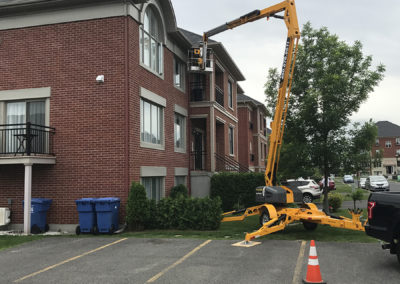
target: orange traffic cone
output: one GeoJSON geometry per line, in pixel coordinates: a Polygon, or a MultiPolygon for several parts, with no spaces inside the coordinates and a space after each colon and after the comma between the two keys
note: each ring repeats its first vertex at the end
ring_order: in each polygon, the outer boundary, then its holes
{"type": "Polygon", "coordinates": [[[314,240],[311,240],[309,257],[307,271],[307,275],[305,280],[303,280],[303,283],[309,284],[314,283],[327,283],[322,280],[318,259],[314,240]]]}

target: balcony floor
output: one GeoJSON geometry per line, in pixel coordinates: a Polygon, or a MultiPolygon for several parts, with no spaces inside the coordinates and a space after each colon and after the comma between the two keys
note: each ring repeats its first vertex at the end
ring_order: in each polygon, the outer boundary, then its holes
{"type": "Polygon", "coordinates": [[[13,156],[15,155],[12,155],[8,156],[0,156],[0,165],[5,165],[26,164],[56,164],[56,157],[54,156],[43,155],[39,156],[25,156],[19,155],[13,156]]]}

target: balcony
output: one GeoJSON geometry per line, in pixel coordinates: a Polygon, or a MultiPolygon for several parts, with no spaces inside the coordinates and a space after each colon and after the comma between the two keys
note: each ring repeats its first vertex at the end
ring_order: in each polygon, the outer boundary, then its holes
{"type": "Polygon", "coordinates": [[[215,99],[217,103],[223,107],[224,107],[224,93],[223,91],[219,86],[215,85],[215,99]]]}
{"type": "Polygon", "coordinates": [[[55,129],[51,127],[28,123],[22,124],[8,124],[0,125],[0,164],[34,163],[55,164],[55,159],[53,149],[53,137],[55,133],[55,129]]]}

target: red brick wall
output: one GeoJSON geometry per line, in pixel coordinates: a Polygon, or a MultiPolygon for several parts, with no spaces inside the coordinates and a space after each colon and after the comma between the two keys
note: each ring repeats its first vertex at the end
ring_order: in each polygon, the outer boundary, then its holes
{"type": "MultiPolygon", "coordinates": [[[[188,109],[187,95],[173,87],[173,54],[164,47],[164,80],[139,66],[138,24],[129,18],[129,104],[128,111],[129,125],[126,127],[125,88],[124,17],[103,19],[1,31],[0,59],[2,57],[0,90],[46,87],[51,87],[50,110],[50,126],[55,127],[54,148],[56,155],[56,165],[33,165],[32,197],[42,197],[54,199],[48,215],[48,223],[70,224],[79,222],[74,200],[84,197],[98,197],[115,196],[121,198],[121,218],[124,214],[129,182],[140,179],[140,166],[167,166],[167,176],[164,183],[167,192],[174,182],[174,167],[189,167],[188,154],[174,153],[174,103],[188,109]],[[164,111],[165,139],[165,151],[140,148],[140,85],[145,88],[167,99],[167,105],[164,111]],[[125,175],[126,171],[125,152],[129,145],[129,178],[125,175]],[[97,84],[95,79],[98,74],[105,74],[105,84],[97,84]],[[127,129],[129,129],[129,144],[125,143],[127,129]]],[[[24,165],[2,165],[0,169],[0,206],[8,206],[7,199],[12,198],[12,223],[23,223],[22,203],[24,191],[23,182],[24,165]]]]}
{"type": "MultiPolygon", "coordinates": [[[[249,127],[249,109],[246,107],[238,107],[238,115],[239,123],[238,127],[239,131],[238,141],[239,145],[239,163],[248,167],[249,167],[250,163],[250,153],[249,144],[252,138],[251,131],[249,127]]],[[[254,151],[254,145],[252,145],[254,151]]]]}
{"type": "Polygon", "coordinates": [[[375,155],[377,149],[378,150],[383,150],[383,158],[395,158],[396,156],[396,151],[399,150],[400,150],[400,145],[396,145],[396,138],[390,137],[384,138],[386,137],[380,137],[379,140],[379,144],[378,146],[374,145],[372,148],[372,155],[375,155]],[[391,141],[391,146],[390,148],[386,148],[386,141],[391,141]]]}

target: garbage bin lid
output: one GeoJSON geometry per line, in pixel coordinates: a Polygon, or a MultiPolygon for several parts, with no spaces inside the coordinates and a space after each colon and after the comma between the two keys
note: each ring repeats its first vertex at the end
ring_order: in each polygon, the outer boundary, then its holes
{"type": "Polygon", "coordinates": [[[79,202],[86,202],[84,203],[88,202],[93,203],[96,201],[96,198],[83,198],[76,200],[77,204],[79,202]]]}
{"type": "MultiPolygon", "coordinates": [[[[52,199],[42,198],[31,198],[31,203],[44,204],[50,204],[52,203],[52,199]]],[[[24,204],[24,199],[23,202],[24,204]]]]}
{"type": "Polygon", "coordinates": [[[96,199],[96,202],[105,202],[103,203],[108,202],[108,203],[115,202],[119,202],[120,200],[120,198],[112,197],[106,197],[104,198],[100,198],[96,199]]]}

